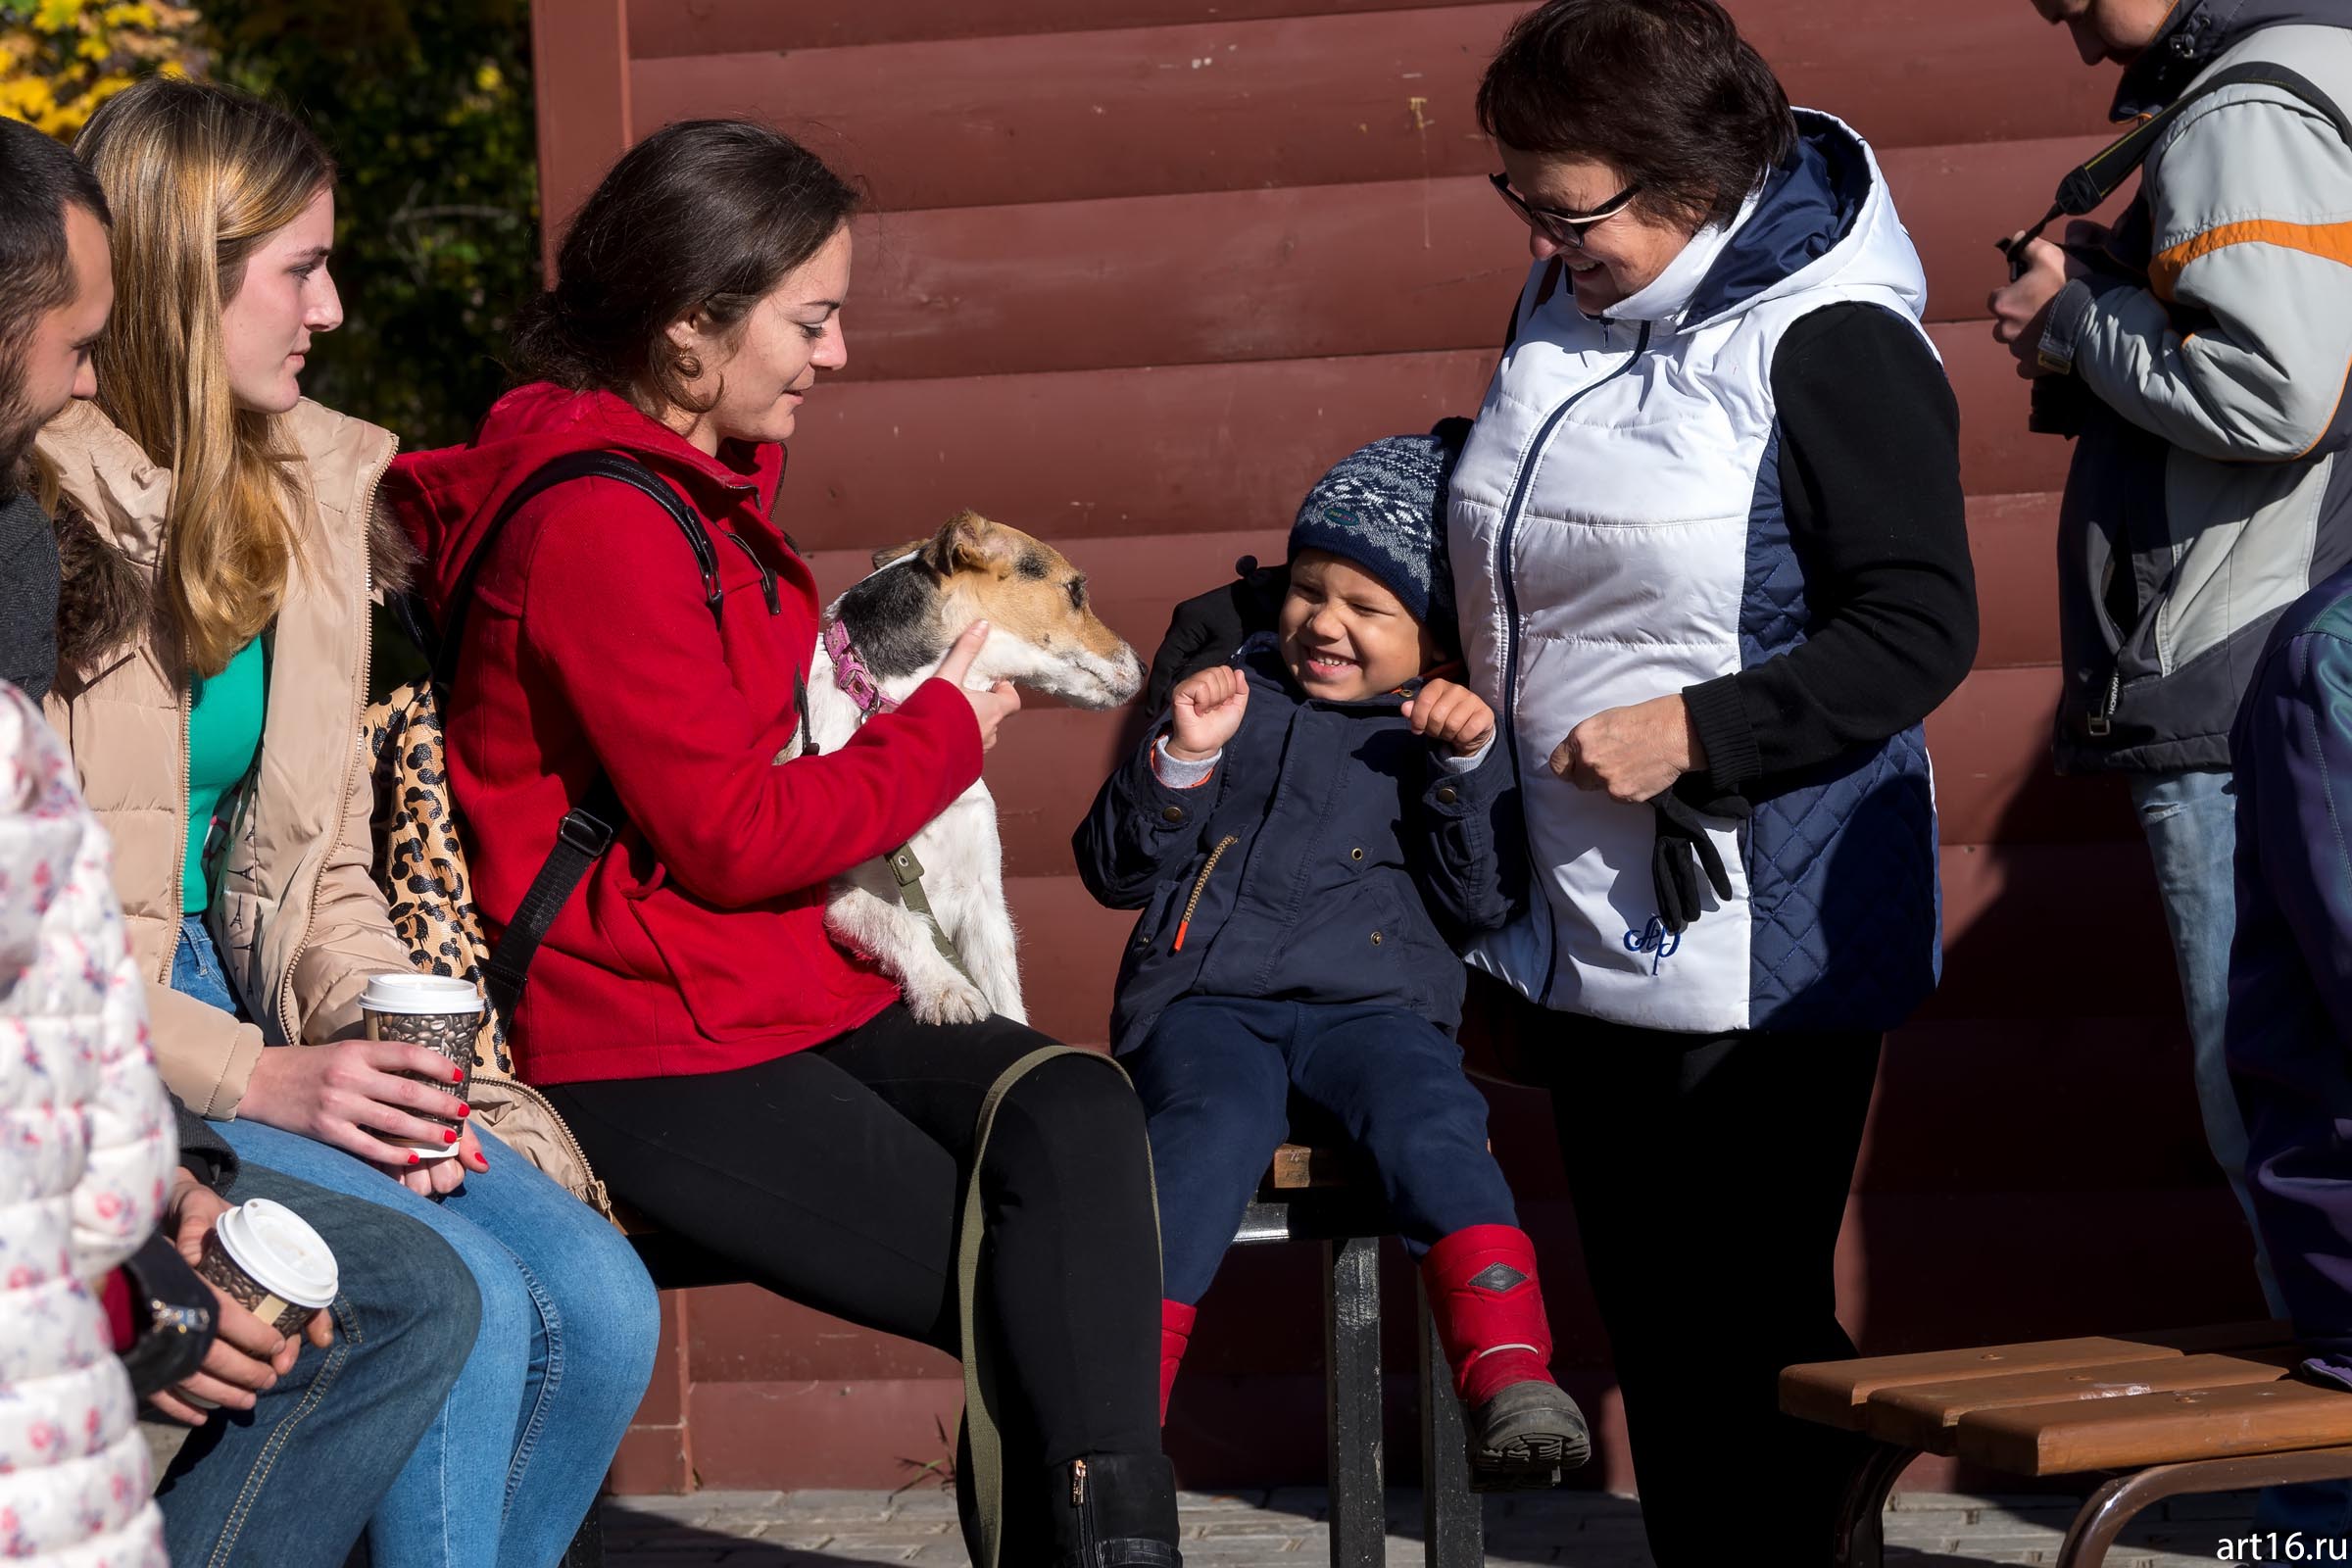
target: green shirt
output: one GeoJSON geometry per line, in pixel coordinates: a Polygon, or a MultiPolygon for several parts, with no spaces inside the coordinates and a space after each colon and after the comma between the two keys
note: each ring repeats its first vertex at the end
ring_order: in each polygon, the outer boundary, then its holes
{"type": "Polygon", "coordinates": [[[266,693],[266,669],[262,642],[258,638],[244,647],[220,673],[196,683],[188,719],[188,835],[183,871],[182,913],[201,913],[209,907],[211,892],[206,863],[206,850],[213,821],[223,795],[245,777],[254,762],[263,734],[266,693]]]}

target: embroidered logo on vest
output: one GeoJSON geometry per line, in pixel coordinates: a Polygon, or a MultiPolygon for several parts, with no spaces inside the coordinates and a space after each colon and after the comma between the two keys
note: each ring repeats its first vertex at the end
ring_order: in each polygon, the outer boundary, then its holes
{"type": "Polygon", "coordinates": [[[1629,952],[1653,954],[1649,973],[1658,975],[1662,961],[1680,949],[1681,933],[1667,931],[1660,916],[1653,915],[1642,929],[1637,930],[1629,928],[1624,936],[1624,945],[1629,952]]]}

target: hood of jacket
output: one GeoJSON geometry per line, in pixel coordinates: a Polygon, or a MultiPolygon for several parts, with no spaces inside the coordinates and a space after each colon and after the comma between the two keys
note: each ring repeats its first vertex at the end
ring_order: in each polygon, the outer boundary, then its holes
{"type": "Polygon", "coordinates": [[[330,1038],[357,1025],[356,997],[368,974],[408,963],[370,878],[369,796],[355,745],[366,696],[369,588],[380,569],[396,582],[410,552],[373,514],[377,482],[397,446],[388,432],[305,401],[283,418],[284,433],[297,452],[303,553],[272,626],[262,760],[236,797],[209,919],[230,980],[260,1027],[172,992],[168,980],[179,923],[180,870],[187,837],[186,671],[155,594],[173,478],[91,403],[75,404],[39,433],[37,450],[60,483],[63,627],[92,629],[80,661],[67,663],[47,710],[72,749],[83,793],[116,843],[116,884],[155,1019],[157,1055],[168,1084],[203,1115],[231,1115],[265,1041],[330,1038]]]}
{"type": "Polygon", "coordinates": [[[422,559],[417,589],[435,620],[504,501],[540,467],[557,458],[582,451],[611,450],[625,453],[682,488],[706,516],[723,515],[751,492],[762,516],[771,514],[784,465],[782,446],[771,442],[748,448],[729,445],[712,458],[611,392],[578,392],[541,381],[516,388],[492,407],[473,440],[463,446],[410,454],[394,463],[383,489],[386,504],[422,559]]]}
{"type": "Polygon", "coordinates": [[[1835,117],[1815,111],[1797,110],[1798,143],[1790,158],[1772,172],[1730,222],[1703,227],[1652,283],[1603,314],[1607,319],[1655,323],[1671,331],[1689,330],[1738,316],[1769,302],[1830,284],[1885,286],[1902,297],[1916,319],[1924,310],[1927,283],[1918,256],[1896,213],[1872,151],[1859,135],[1835,117]]]}
{"type": "Polygon", "coordinates": [[[2111,108],[2111,120],[2124,122],[2159,111],[2177,99],[2208,65],[2250,33],[2267,27],[2297,24],[2352,28],[2352,0],[2179,0],[2151,46],[2123,72],[2111,108]]]}

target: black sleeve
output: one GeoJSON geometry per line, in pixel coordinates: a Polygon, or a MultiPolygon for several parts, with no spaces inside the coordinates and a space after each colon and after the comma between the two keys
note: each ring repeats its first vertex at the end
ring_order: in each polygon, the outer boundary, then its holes
{"type": "Polygon", "coordinates": [[[1169,628],[1152,661],[1147,684],[1144,708],[1150,713],[1165,712],[1175,685],[1202,669],[1227,662],[1250,635],[1275,628],[1289,584],[1289,566],[1260,567],[1254,557],[1245,556],[1236,563],[1237,579],[1178,604],[1169,628]]]}
{"type": "Polygon", "coordinates": [[[1771,370],[1779,420],[1779,476],[1791,544],[1803,572],[1808,614],[1807,642],[1750,668],[1686,689],[1683,695],[1717,789],[1755,796],[1772,793],[1772,777],[1824,763],[1852,747],[1878,743],[1920,721],[1954,690],[1971,666],[1978,641],[1977,606],[1958,459],[1957,403],[1936,358],[1913,326],[1880,306],[1840,303],[1810,314],[1787,329],[1771,370]]]}
{"type": "Polygon", "coordinates": [[[216,1193],[224,1195],[239,1169],[239,1159],[236,1153],[204,1119],[192,1111],[173,1095],[171,1100],[175,1113],[180,1152],[179,1164],[195,1174],[202,1184],[216,1193]]]}
{"type": "Polygon", "coordinates": [[[37,703],[46,695],[53,681],[57,662],[56,633],[60,577],[59,557],[50,519],[29,495],[0,496],[0,678],[17,686],[37,703]]]}

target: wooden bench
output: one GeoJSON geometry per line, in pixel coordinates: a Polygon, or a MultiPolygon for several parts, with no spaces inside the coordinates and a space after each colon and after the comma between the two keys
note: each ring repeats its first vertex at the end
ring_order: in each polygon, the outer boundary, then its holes
{"type": "MultiPolygon", "coordinates": [[[[1327,1250],[1324,1296],[1331,1551],[1333,1568],[1379,1568],[1386,1563],[1378,1247],[1395,1228],[1379,1196],[1342,1152],[1287,1143],[1278,1150],[1235,1239],[1236,1246],[1299,1241],[1321,1243],[1327,1250]]],[[[1430,1568],[1478,1568],[1483,1562],[1483,1509],[1469,1488],[1462,1412],[1423,1294],[1420,1302],[1419,1362],[1423,1458],[1425,1559],[1430,1568]]],[[[658,1287],[668,1291],[744,1282],[741,1272],[717,1257],[623,1211],[622,1226],[658,1287]]],[[[564,1555],[561,1568],[604,1568],[600,1498],[564,1555]]]]}
{"type": "Polygon", "coordinates": [[[1918,1453],[1947,1455],[2025,1477],[2109,1474],[2078,1513],[2057,1559],[2057,1568],[2098,1568],[2119,1534],[2142,1509],[2169,1496],[2352,1477],[2352,1395],[2289,1379],[2300,1356],[2287,1323],[2266,1322],[2117,1337],[2094,1337],[1790,1366],[1781,1375],[1781,1405],[1788,1414],[1874,1438],[1878,1446],[1848,1491],[1836,1531],[1834,1563],[1877,1568],[1880,1514],[1899,1474],[1918,1453]]]}
{"type": "MultiPolygon", "coordinates": [[[[1348,1152],[1287,1143],[1279,1149],[1236,1237],[1235,1246],[1305,1241],[1324,1246],[1327,1474],[1331,1532],[1330,1560],[1335,1568],[1378,1568],[1387,1561],[1378,1255],[1380,1240],[1396,1230],[1383,1199],[1348,1152]]],[[[1478,1568],[1484,1561],[1482,1503],[1470,1489],[1462,1412],[1423,1291],[1417,1289],[1419,1399],[1422,1454],[1424,1559],[1429,1568],[1478,1568]]]]}

